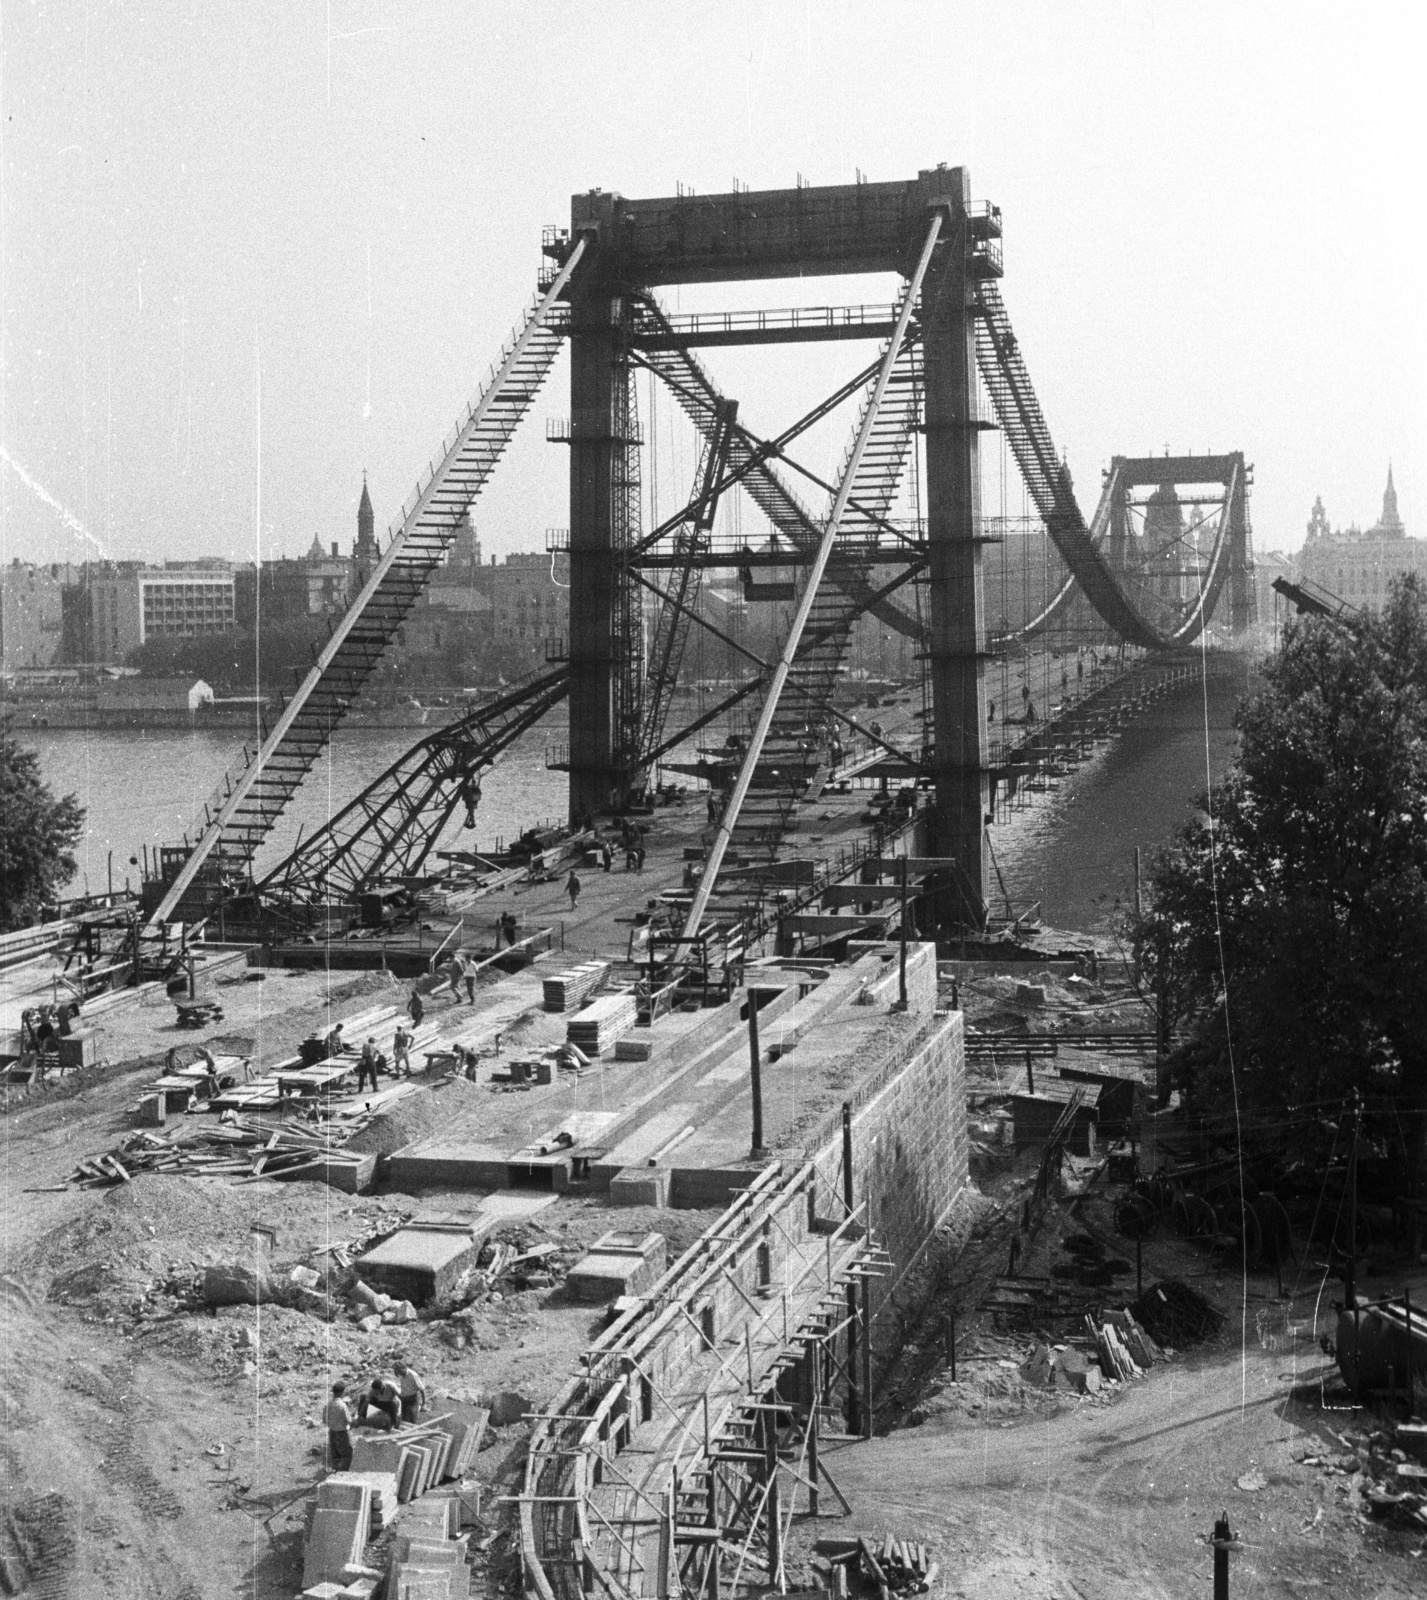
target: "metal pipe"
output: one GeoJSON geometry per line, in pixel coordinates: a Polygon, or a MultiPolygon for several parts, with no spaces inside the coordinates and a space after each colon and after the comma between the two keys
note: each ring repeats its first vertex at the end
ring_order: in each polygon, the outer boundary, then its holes
{"type": "Polygon", "coordinates": [[[907,923],[908,901],[907,895],[908,885],[907,857],[904,853],[901,859],[900,890],[900,944],[899,967],[899,1010],[906,1012],[908,1004],[907,983],[907,948],[908,942],[907,923]]]}
{"type": "Polygon", "coordinates": [[[885,353],[846,469],[759,717],[683,929],[684,939],[690,939],[699,928],[775,715],[787,679],[837,537],[861,460],[874,426],[910,317],[942,226],[942,213],[933,215],[916,269],[908,282],[897,325],[885,353]]]}
{"type": "MultiPolygon", "coordinates": [[[[859,1373],[857,1327],[857,1300],[855,1283],[849,1282],[846,1287],[847,1371],[848,1388],[846,1414],[847,1432],[855,1435],[861,1433],[861,1409],[859,1393],[859,1373]]],[[[853,1210],[852,1106],[850,1102],[844,1102],[842,1110],[843,1144],[843,1196],[846,1216],[851,1217],[853,1210]]]]}
{"type": "Polygon", "coordinates": [[[1229,1553],[1233,1538],[1226,1512],[1216,1522],[1212,1541],[1214,1552],[1214,1600],[1229,1600],[1229,1553]]]}
{"type": "Polygon", "coordinates": [[[761,1052],[757,1016],[757,1003],[754,991],[751,986],[748,990],[748,1031],[752,1109],[752,1126],[751,1157],[759,1160],[767,1155],[763,1140],[763,1112],[761,1082],[761,1052]]]}

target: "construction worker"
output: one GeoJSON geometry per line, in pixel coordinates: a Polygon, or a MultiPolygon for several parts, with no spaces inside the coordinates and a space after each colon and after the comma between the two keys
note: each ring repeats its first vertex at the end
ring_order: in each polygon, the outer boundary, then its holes
{"type": "Polygon", "coordinates": [[[414,1027],[420,1027],[424,1016],[424,1003],[418,989],[414,986],[408,1001],[408,1009],[414,1027]]]}
{"type": "Polygon", "coordinates": [[[575,910],[581,889],[581,883],[575,871],[571,870],[565,887],[570,901],[571,913],[575,910]]]}
{"type": "Polygon", "coordinates": [[[400,1391],[392,1379],[378,1375],[372,1379],[368,1391],[361,1396],[358,1405],[358,1422],[367,1422],[370,1416],[371,1425],[383,1429],[393,1429],[398,1425],[401,1415],[400,1391]]]}
{"type": "Polygon", "coordinates": [[[399,1389],[402,1421],[415,1422],[427,1404],[427,1394],[424,1382],[418,1373],[401,1358],[393,1362],[399,1389]]]}
{"type": "Polygon", "coordinates": [[[324,1422],[328,1431],[328,1450],[330,1471],[347,1471],[353,1462],[353,1451],[350,1433],[352,1422],[351,1412],[345,1399],[345,1383],[339,1382],[332,1385],[331,1396],[324,1410],[324,1422]]]}
{"type": "Polygon", "coordinates": [[[502,913],[499,919],[499,932],[504,935],[508,946],[514,946],[517,941],[516,937],[518,929],[517,920],[514,912],[509,909],[502,913]]]}
{"type": "Polygon", "coordinates": [[[377,1092],[377,1070],[378,1054],[375,1043],[374,1037],[369,1036],[363,1046],[358,1060],[357,1093],[361,1094],[367,1077],[370,1076],[372,1093],[377,1092]]]}
{"type": "Polygon", "coordinates": [[[403,1024],[397,1027],[393,1040],[393,1072],[395,1076],[411,1077],[412,1073],[409,1050],[413,1037],[403,1024]]]}
{"type": "Polygon", "coordinates": [[[462,955],[460,960],[468,997],[468,1003],[474,1005],[477,970],[475,962],[467,959],[462,955]]]}
{"type": "Polygon", "coordinates": [[[333,1059],[340,1055],[343,1048],[343,1025],[339,1020],[328,1033],[325,1040],[326,1059],[333,1059]]]}

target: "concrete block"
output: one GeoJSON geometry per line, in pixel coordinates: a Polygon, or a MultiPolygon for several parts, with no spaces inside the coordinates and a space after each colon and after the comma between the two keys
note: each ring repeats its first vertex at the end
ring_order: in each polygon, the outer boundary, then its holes
{"type": "Polygon", "coordinates": [[[602,1236],[583,1259],[567,1273],[566,1284],[574,1296],[585,1303],[598,1304],[622,1296],[643,1294],[663,1274],[666,1240],[662,1233],[636,1234],[615,1231],[602,1236]]]}
{"type": "Polygon", "coordinates": [[[623,1168],[610,1180],[609,1197],[611,1206],[643,1206],[666,1208],[669,1204],[671,1177],[670,1169],[658,1167],[630,1167],[623,1168]]]}

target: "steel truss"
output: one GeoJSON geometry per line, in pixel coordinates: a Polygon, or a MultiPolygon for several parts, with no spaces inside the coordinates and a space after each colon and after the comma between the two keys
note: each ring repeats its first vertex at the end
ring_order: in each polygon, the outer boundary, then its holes
{"type": "Polygon", "coordinates": [[[568,694],[568,669],[563,667],[492,700],[420,740],[320,829],[306,839],[257,886],[264,900],[291,905],[349,901],[384,878],[417,876],[454,813],[464,805],[472,822],[479,799],[481,774],[568,694]]]}
{"type": "Polygon", "coordinates": [[[544,1600],[572,1600],[601,1591],[612,1600],[644,1596],[721,1596],[780,1582],[790,1524],[797,1513],[820,1515],[824,1485],[848,1509],[819,1455],[830,1415],[839,1434],[847,1416],[870,1435],[870,1279],[891,1266],[865,1228],[865,1210],[827,1187],[811,1162],[785,1178],[777,1166],[767,1167],[634,1309],[624,1314],[583,1358],[581,1369],[534,1425],[521,1504],[522,1550],[527,1584],[544,1600]]]}

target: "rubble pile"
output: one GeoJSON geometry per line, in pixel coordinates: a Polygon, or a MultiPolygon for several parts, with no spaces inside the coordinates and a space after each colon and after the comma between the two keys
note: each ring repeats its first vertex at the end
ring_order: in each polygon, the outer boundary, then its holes
{"type": "Polygon", "coordinates": [[[1412,1529],[1427,1528],[1427,1424],[1408,1422],[1356,1435],[1333,1432],[1332,1437],[1344,1447],[1341,1452],[1312,1452],[1298,1458],[1300,1465],[1317,1466],[1327,1475],[1345,1480],[1342,1486],[1347,1497],[1370,1517],[1412,1529]]]}

